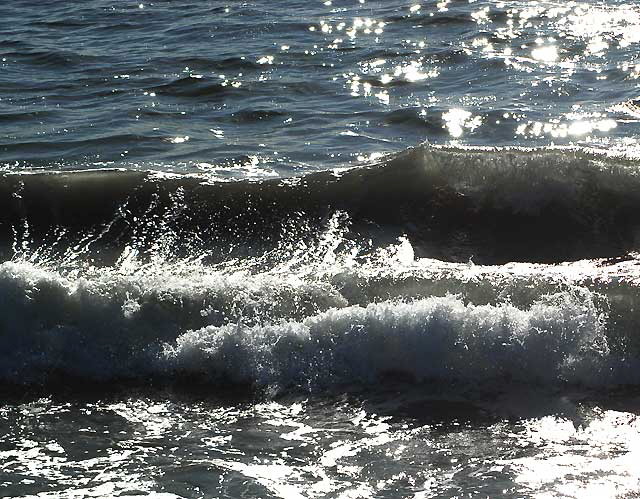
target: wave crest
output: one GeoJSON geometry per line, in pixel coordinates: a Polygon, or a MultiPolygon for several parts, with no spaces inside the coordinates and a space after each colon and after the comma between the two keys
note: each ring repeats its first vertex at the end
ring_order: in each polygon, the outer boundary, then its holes
{"type": "Polygon", "coordinates": [[[418,256],[456,262],[497,263],[520,261],[551,263],[589,258],[616,257],[640,249],[640,177],[636,163],[565,150],[471,151],[435,149],[424,146],[387,158],[375,165],[341,172],[320,172],[298,178],[257,181],[216,182],[205,176],[164,176],[142,172],[91,172],[39,175],[5,175],[0,181],[0,207],[5,215],[0,227],[0,250],[7,252],[14,241],[11,234],[28,224],[33,246],[74,246],[89,233],[99,234],[88,249],[93,260],[107,262],[137,240],[140,253],[147,252],[162,231],[174,234],[174,253],[182,257],[193,253],[195,246],[214,255],[235,247],[254,254],[277,248],[288,234],[297,229],[303,239],[322,230],[324,223],[338,212],[346,213],[352,222],[351,238],[385,245],[403,235],[409,239],[418,256]]]}

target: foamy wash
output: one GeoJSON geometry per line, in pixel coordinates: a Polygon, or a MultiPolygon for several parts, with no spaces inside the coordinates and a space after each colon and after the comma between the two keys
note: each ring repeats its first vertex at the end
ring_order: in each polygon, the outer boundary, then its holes
{"type": "Polygon", "coordinates": [[[435,497],[636,497],[640,491],[640,257],[639,75],[640,8],[619,2],[382,2],[335,0],[311,4],[288,0],[237,4],[184,2],[48,4],[9,2],[0,11],[0,190],[0,497],[278,497],[282,498],[435,497]]]}

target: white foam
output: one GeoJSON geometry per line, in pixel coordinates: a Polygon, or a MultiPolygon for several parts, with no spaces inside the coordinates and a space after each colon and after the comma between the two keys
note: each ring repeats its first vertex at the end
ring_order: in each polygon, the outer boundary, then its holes
{"type": "Polygon", "coordinates": [[[421,381],[433,379],[480,383],[507,379],[526,383],[598,382],[599,364],[607,354],[603,319],[586,292],[578,294],[566,292],[542,298],[525,311],[508,304],[475,306],[452,296],[426,298],[409,302],[388,302],[335,309],[298,321],[285,321],[274,324],[244,326],[240,323],[191,331],[180,336],[175,343],[166,345],[159,361],[175,370],[203,374],[214,378],[261,385],[294,386],[312,389],[346,383],[375,383],[384,375],[402,373],[421,381]]]}
{"type": "Polygon", "coordinates": [[[242,319],[247,322],[270,317],[295,316],[303,311],[307,313],[346,304],[345,299],[325,282],[309,282],[267,273],[253,275],[241,270],[219,271],[192,264],[184,267],[159,264],[132,269],[127,265],[122,268],[89,269],[66,274],[31,263],[8,262],[0,265],[0,379],[16,382],[28,382],[45,378],[52,369],[65,374],[103,379],[120,376],[143,376],[153,369],[148,364],[149,357],[160,348],[161,342],[174,340],[184,329],[242,319]]]}
{"type": "Polygon", "coordinates": [[[238,382],[263,387],[318,389],[349,383],[375,384],[384,378],[455,381],[484,384],[507,380],[545,384],[567,382],[591,385],[640,383],[637,343],[633,303],[638,295],[637,279],[619,281],[617,276],[634,276],[635,262],[602,267],[602,261],[550,266],[523,264],[489,267],[415,259],[410,243],[406,239],[363,257],[355,255],[353,247],[339,248],[342,237],[338,223],[315,246],[285,254],[281,262],[241,260],[210,268],[195,261],[141,263],[127,253],[118,267],[64,270],[30,262],[8,262],[0,265],[0,380],[15,382],[47,381],[52,373],[98,379],[200,376],[206,381],[223,383],[238,382]],[[617,340],[610,353],[607,344],[609,337],[617,340]]]}

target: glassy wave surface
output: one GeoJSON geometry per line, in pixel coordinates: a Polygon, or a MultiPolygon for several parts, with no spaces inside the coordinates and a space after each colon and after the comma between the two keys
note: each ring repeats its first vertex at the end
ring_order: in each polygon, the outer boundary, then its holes
{"type": "Polygon", "coordinates": [[[96,0],[79,4],[14,1],[0,10],[0,202],[0,495],[10,497],[340,497],[636,497],[640,488],[637,463],[640,458],[640,164],[639,147],[640,7],[623,2],[357,1],[295,2],[107,2],[96,0]]]}

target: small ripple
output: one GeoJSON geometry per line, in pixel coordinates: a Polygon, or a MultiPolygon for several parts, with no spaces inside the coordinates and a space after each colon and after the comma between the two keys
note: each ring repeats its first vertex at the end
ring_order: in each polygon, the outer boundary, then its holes
{"type": "Polygon", "coordinates": [[[190,75],[185,77],[179,78],[168,83],[156,86],[149,89],[157,93],[178,97],[222,97],[235,90],[234,86],[225,84],[224,82],[214,81],[210,78],[194,76],[190,75]]]}
{"type": "Polygon", "coordinates": [[[467,24],[476,24],[475,20],[469,15],[463,13],[455,14],[443,13],[437,12],[439,13],[433,13],[420,16],[415,16],[410,19],[412,23],[421,26],[435,26],[446,25],[444,26],[467,24]]]}
{"type": "Polygon", "coordinates": [[[29,23],[34,26],[40,26],[50,28],[61,28],[59,29],[82,27],[87,27],[92,24],[79,20],[64,18],[59,19],[37,20],[29,23]]]}
{"type": "Polygon", "coordinates": [[[247,109],[249,108],[232,113],[229,120],[236,123],[253,123],[265,120],[272,120],[278,118],[286,117],[288,113],[276,110],[262,109],[247,109]]]}
{"type": "Polygon", "coordinates": [[[244,57],[229,57],[218,59],[209,57],[197,56],[190,56],[188,57],[157,57],[150,60],[151,64],[163,66],[163,65],[175,67],[177,65],[186,66],[194,70],[211,71],[246,71],[259,69],[260,65],[244,57]]]}
{"type": "Polygon", "coordinates": [[[5,57],[10,58],[14,58],[23,63],[38,66],[54,68],[68,68],[73,67],[98,58],[92,56],[84,55],[69,51],[41,50],[36,50],[26,51],[22,50],[18,52],[11,52],[5,53],[5,57]]]}
{"type": "Polygon", "coordinates": [[[55,115],[57,111],[43,110],[38,111],[16,112],[10,112],[4,113],[0,112],[0,122],[9,123],[28,121],[31,121],[48,117],[55,115]]]}

